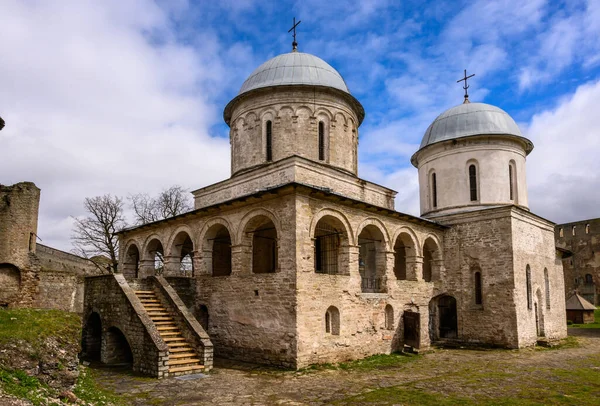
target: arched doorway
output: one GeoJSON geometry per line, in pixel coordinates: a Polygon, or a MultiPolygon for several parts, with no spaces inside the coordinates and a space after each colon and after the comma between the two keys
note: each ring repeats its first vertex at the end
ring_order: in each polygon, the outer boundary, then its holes
{"type": "Polygon", "coordinates": [[[146,250],[145,258],[153,261],[154,265],[154,270],[155,274],[160,275],[164,272],[164,251],[162,243],[158,239],[154,239],[148,243],[146,250]]]}
{"type": "Polygon", "coordinates": [[[178,276],[193,276],[194,272],[193,258],[194,246],[192,241],[188,233],[184,231],[180,231],[173,241],[170,256],[175,259],[178,263],[176,268],[169,266],[169,269],[178,276]]]}
{"type": "Polygon", "coordinates": [[[138,278],[140,261],[140,253],[138,248],[135,244],[131,244],[127,249],[124,261],[122,274],[129,279],[134,278],[138,278]]]}
{"type": "Polygon", "coordinates": [[[423,247],[423,280],[430,283],[433,279],[433,274],[434,260],[441,259],[441,251],[438,245],[433,238],[430,237],[425,240],[423,247]]]}
{"type": "Polygon", "coordinates": [[[413,241],[411,237],[408,233],[402,232],[396,240],[394,247],[395,260],[394,265],[394,274],[398,280],[406,280],[408,268],[407,263],[407,257],[415,255],[415,247],[413,241]]]}
{"type": "Polygon", "coordinates": [[[440,339],[454,339],[458,338],[458,329],[457,306],[456,300],[453,296],[447,295],[441,295],[431,300],[430,305],[430,332],[431,340],[434,341],[440,339]]]}
{"type": "Polygon", "coordinates": [[[231,246],[232,244],[230,232],[223,224],[214,224],[208,229],[204,238],[203,247],[203,251],[204,265],[208,271],[213,276],[226,276],[231,275],[232,269],[232,251],[231,246]]]}
{"type": "Polygon", "coordinates": [[[98,313],[92,312],[88,318],[82,332],[82,359],[93,361],[100,361],[101,357],[102,331],[102,325],[100,317],[98,313]]]}
{"type": "Polygon", "coordinates": [[[385,292],[385,281],[382,279],[385,274],[386,261],[385,254],[385,240],[382,231],[377,227],[373,225],[368,225],[363,228],[358,236],[359,252],[359,272],[361,276],[361,288],[362,292],[374,293],[385,292]]]}
{"type": "Polygon", "coordinates": [[[105,364],[120,365],[131,365],[133,362],[133,356],[130,345],[121,330],[116,327],[110,327],[105,334],[105,342],[103,343],[102,360],[105,364]]]}
{"type": "Polygon", "coordinates": [[[343,223],[336,217],[329,215],[321,217],[317,223],[315,228],[313,237],[314,243],[314,268],[316,273],[333,274],[347,274],[347,261],[344,256],[348,243],[347,231],[343,223]]]}
{"type": "Polygon", "coordinates": [[[264,215],[258,215],[250,220],[247,224],[244,230],[247,239],[250,243],[252,248],[252,272],[257,274],[268,273],[273,273],[277,271],[278,267],[278,232],[275,225],[271,219],[264,215]]]}

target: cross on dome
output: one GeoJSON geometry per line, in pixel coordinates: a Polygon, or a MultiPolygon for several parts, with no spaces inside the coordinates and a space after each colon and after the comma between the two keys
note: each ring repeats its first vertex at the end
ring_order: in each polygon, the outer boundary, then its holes
{"type": "Polygon", "coordinates": [[[465,82],[463,88],[465,91],[464,100],[463,104],[470,103],[470,102],[468,98],[468,93],[467,88],[468,90],[469,86],[466,81],[470,78],[475,76],[475,74],[470,74],[472,75],[467,76],[467,72],[465,68],[464,73],[464,77],[456,82],[459,83],[462,81],[464,81],[465,82]]]}
{"type": "Polygon", "coordinates": [[[296,20],[294,16],[293,21],[293,25],[288,31],[288,33],[292,31],[293,29],[293,37],[292,48],[293,46],[292,52],[297,52],[297,45],[298,45],[296,41],[296,28],[301,22],[302,21],[298,21],[296,24],[296,20]]]}

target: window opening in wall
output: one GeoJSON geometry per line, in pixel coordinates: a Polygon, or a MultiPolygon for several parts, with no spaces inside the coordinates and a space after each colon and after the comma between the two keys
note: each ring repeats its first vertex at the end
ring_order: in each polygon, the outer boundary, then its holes
{"type": "Polygon", "coordinates": [[[385,307],[385,329],[389,330],[393,330],[394,328],[394,314],[393,307],[389,304],[388,303],[385,307]]]}
{"type": "Polygon", "coordinates": [[[406,250],[411,248],[405,245],[401,238],[398,238],[395,245],[394,249],[395,253],[394,274],[398,280],[406,280],[407,278],[406,250]]]}
{"type": "Polygon", "coordinates": [[[546,308],[550,310],[551,305],[550,296],[550,285],[548,271],[546,267],[544,270],[545,289],[546,303],[546,308]]]}
{"type": "Polygon", "coordinates": [[[585,229],[585,233],[588,234],[589,234],[590,229],[590,225],[588,224],[586,224],[585,229]]]}
{"type": "Polygon", "coordinates": [[[526,270],[526,285],[527,293],[526,291],[527,297],[527,305],[528,309],[532,309],[532,295],[531,288],[532,290],[531,283],[531,272],[530,267],[531,266],[527,265],[526,270]]]}
{"type": "Polygon", "coordinates": [[[437,187],[436,178],[436,174],[435,172],[431,174],[432,188],[432,204],[433,208],[436,208],[437,206],[437,187]]]}
{"type": "Polygon", "coordinates": [[[187,236],[183,243],[181,247],[180,256],[180,272],[186,276],[190,276],[193,275],[194,266],[193,263],[193,244],[189,236],[187,236]]]}
{"type": "Polygon", "coordinates": [[[32,252],[34,250],[35,234],[32,232],[30,232],[29,241],[29,251],[32,252]]]}
{"type": "Polygon", "coordinates": [[[263,217],[264,223],[250,232],[252,235],[252,269],[253,273],[274,273],[276,270],[278,257],[277,246],[277,232],[275,226],[271,220],[263,217]]]}
{"type": "Polygon", "coordinates": [[[513,197],[513,174],[512,167],[509,163],[509,199],[511,200],[515,199],[513,197]]]}
{"type": "Polygon", "coordinates": [[[331,306],[326,310],[325,321],[325,325],[326,323],[325,329],[327,333],[334,335],[340,335],[340,317],[339,310],[335,306],[331,306]]]}
{"type": "Polygon", "coordinates": [[[585,277],[585,284],[588,285],[592,285],[594,284],[593,280],[593,276],[590,274],[586,274],[585,277]]]}
{"type": "Polygon", "coordinates": [[[361,276],[361,288],[362,292],[371,293],[385,292],[385,287],[382,281],[382,277],[385,273],[385,248],[384,237],[382,233],[376,226],[368,225],[361,232],[358,237],[359,251],[359,272],[361,276]]]}
{"type": "Polygon", "coordinates": [[[268,161],[272,161],[272,123],[271,121],[267,121],[266,126],[266,160],[268,161]]]}
{"type": "Polygon", "coordinates": [[[564,232],[562,226],[559,230],[559,237],[564,237],[564,232]]]}
{"type": "Polygon", "coordinates": [[[576,234],[576,226],[573,226],[572,229],[572,235],[575,236],[576,234]]]}
{"type": "Polygon", "coordinates": [[[477,305],[481,305],[482,303],[482,286],[481,273],[479,272],[475,272],[474,276],[475,292],[475,304],[477,305]]]}
{"type": "Polygon", "coordinates": [[[434,255],[438,248],[436,243],[430,238],[427,238],[423,246],[423,263],[422,267],[423,275],[423,280],[427,282],[431,282],[433,275],[433,265],[434,255]]]}
{"type": "Polygon", "coordinates": [[[325,160],[325,139],[324,128],[324,124],[321,120],[318,125],[318,140],[319,156],[319,160],[325,160]]]}
{"type": "Polygon", "coordinates": [[[335,227],[325,222],[323,219],[318,222],[315,232],[315,273],[336,274],[338,273],[338,262],[340,247],[340,233],[335,227]]]}
{"type": "Polygon", "coordinates": [[[469,173],[470,195],[470,200],[473,201],[478,201],[477,180],[476,166],[472,164],[472,165],[469,166],[469,173]]]}

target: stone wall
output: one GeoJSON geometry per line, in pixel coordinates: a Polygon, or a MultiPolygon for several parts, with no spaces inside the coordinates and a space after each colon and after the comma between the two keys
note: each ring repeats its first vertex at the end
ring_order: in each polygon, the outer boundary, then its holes
{"type": "Polygon", "coordinates": [[[555,235],[556,245],[570,251],[574,254],[563,261],[565,280],[565,293],[567,297],[574,292],[578,293],[591,303],[596,305],[600,305],[600,218],[576,222],[556,225],[555,230],[555,235]]]}
{"type": "Polygon", "coordinates": [[[328,166],[311,162],[304,158],[293,156],[269,165],[260,167],[236,176],[228,180],[211,185],[193,192],[196,210],[202,208],[252,194],[259,190],[263,190],[294,182],[332,190],[339,194],[374,205],[394,210],[394,198],[397,192],[384,187],[361,179],[355,176],[328,166]]]}

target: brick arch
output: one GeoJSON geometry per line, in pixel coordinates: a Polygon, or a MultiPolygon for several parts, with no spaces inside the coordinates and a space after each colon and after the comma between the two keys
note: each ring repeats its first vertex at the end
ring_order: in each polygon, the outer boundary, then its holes
{"type": "Polygon", "coordinates": [[[258,115],[253,111],[249,111],[245,116],[245,124],[252,128],[256,126],[256,123],[259,119],[258,115]]]}
{"type": "Polygon", "coordinates": [[[327,117],[330,122],[334,120],[334,114],[329,110],[323,107],[320,107],[316,109],[314,113],[314,116],[317,117],[324,115],[327,117]]]}
{"type": "MultiPolygon", "coordinates": [[[[407,236],[409,240],[412,245],[412,249],[415,251],[413,255],[421,255],[421,249],[420,245],[419,240],[415,232],[410,228],[406,226],[400,226],[394,233],[393,238],[391,242],[395,247],[397,240],[403,236],[407,236]]],[[[403,238],[402,240],[406,246],[407,240],[403,238]]]]}
{"type": "Polygon", "coordinates": [[[275,117],[281,117],[281,113],[285,111],[285,110],[289,110],[292,116],[295,114],[294,108],[290,105],[282,105],[284,106],[280,106],[279,110],[277,112],[277,116],[275,117]]]}
{"type": "Polygon", "coordinates": [[[277,111],[271,107],[267,107],[262,110],[258,113],[258,115],[263,123],[267,120],[274,120],[278,115],[277,111]]]}
{"type": "Polygon", "coordinates": [[[0,263],[0,303],[7,304],[18,301],[20,296],[22,280],[21,279],[21,272],[20,268],[10,263],[0,263]]]}
{"type": "Polygon", "coordinates": [[[379,219],[373,218],[367,218],[361,222],[357,229],[355,236],[355,241],[358,241],[359,236],[363,230],[365,228],[370,225],[376,227],[381,233],[383,235],[385,248],[387,251],[391,250],[390,246],[390,242],[389,233],[386,226],[379,219]]]}
{"type": "Polygon", "coordinates": [[[227,219],[223,217],[216,217],[212,218],[205,223],[198,234],[197,239],[194,243],[194,245],[197,249],[201,249],[203,247],[203,243],[207,233],[211,227],[218,224],[224,226],[228,231],[231,237],[232,241],[232,245],[236,245],[240,243],[236,240],[238,233],[227,219]]]}
{"type": "Polygon", "coordinates": [[[421,245],[421,255],[423,255],[423,250],[427,242],[430,241],[435,245],[435,255],[433,259],[440,260],[444,259],[443,258],[443,253],[442,246],[441,242],[437,236],[433,234],[428,234],[423,238],[423,242],[421,245]]]}
{"type": "Polygon", "coordinates": [[[121,273],[127,278],[137,278],[139,270],[140,262],[142,260],[143,252],[140,248],[141,245],[137,239],[131,238],[127,242],[123,251],[122,250],[123,254],[121,266],[121,273]],[[132,250],[134,247],[137,251],[137,258],[134,257],[135,253],[132,250]]]}
{"type": "Polygon", "coordinates": [[[313,109],[306,105],[301,105],[297,107],[296,108],[294,111],[294,115],[297,116],[298,116],[298,112],[303,109],[308,110],[309,114],[308,113],[308,117],[312,117],[314,113],[313,114],[313,109]]]}
{"type": "Polygon", "coordinates": [[[240,225],[236,236],[238,244],[242,244],[246,238],[245,234],[248,224],[254,219],[258,217],[263,216],[269,218],[273,222],[278,236],[281,232],[280,222],[276,215],[270,211],[262,208],[258,208],[252,210],[245,215],[240,222],[240,225]]]}
{"type": "Polygon", "coordinates": [[[131,340],[128,336],[128,328],[117,322],[114,322],[109,324],[107,328],[103,328],[102,361],[108,364],[112,363],[131,362],[132,365],[136,365],[136,361],[131,340]],[[126,344],[127,348],[122,347],[126,344]]]}
{"type": "Polygon", "coordinates": [[[342,125],[348,125],[348,120],[346,116],[346,115],[339,111],[335,113],[333,117],[333,121],[342,125]],[[338,120],[338,117],[341,117],[341,120],[338,120]]]}
{"type": "Polygon", "coordinates": [[[141,254],[141,259],[144,260],[150,259],[154,260],[154,257],[152,257],[148,256],[149,250],[149,245],[155,240],[159,240],[157,241],[161,244],[163,251],[164,255],[165,245],[163,242],[163,239],[157,234],[152,234],[148,237],[147,237],[143,245],[143,250],[141,254]]]}
{"type": "Polygon", "coordinates": [[[186,233],[191,240],[195,251],[197,249],[197,245],[196,245],[194,237],[194,233],[191,228],[187,225],[180,225],[171,233],[167,241],[167,243],[164,247],[166,255],[173,255],[173,249],[176,247],[174,246],[176,238],[182,233],[186,233]]]}
{"type": "Polygon", "coordinates": [[[349,245],[355,245],[354,234],[353,236],[352,228],[348,219],[344,214],[336,210],[328,208],[324,208],[326,209],[322,209],[315,214],[312,219],[309,230],[309,234],[312,238],[315,234],[315,230],[318,223],[323,217],[330,216],[335,218],[341,222],[345,228],[346,233],[346,237],[348,241],[349,245]]]}

